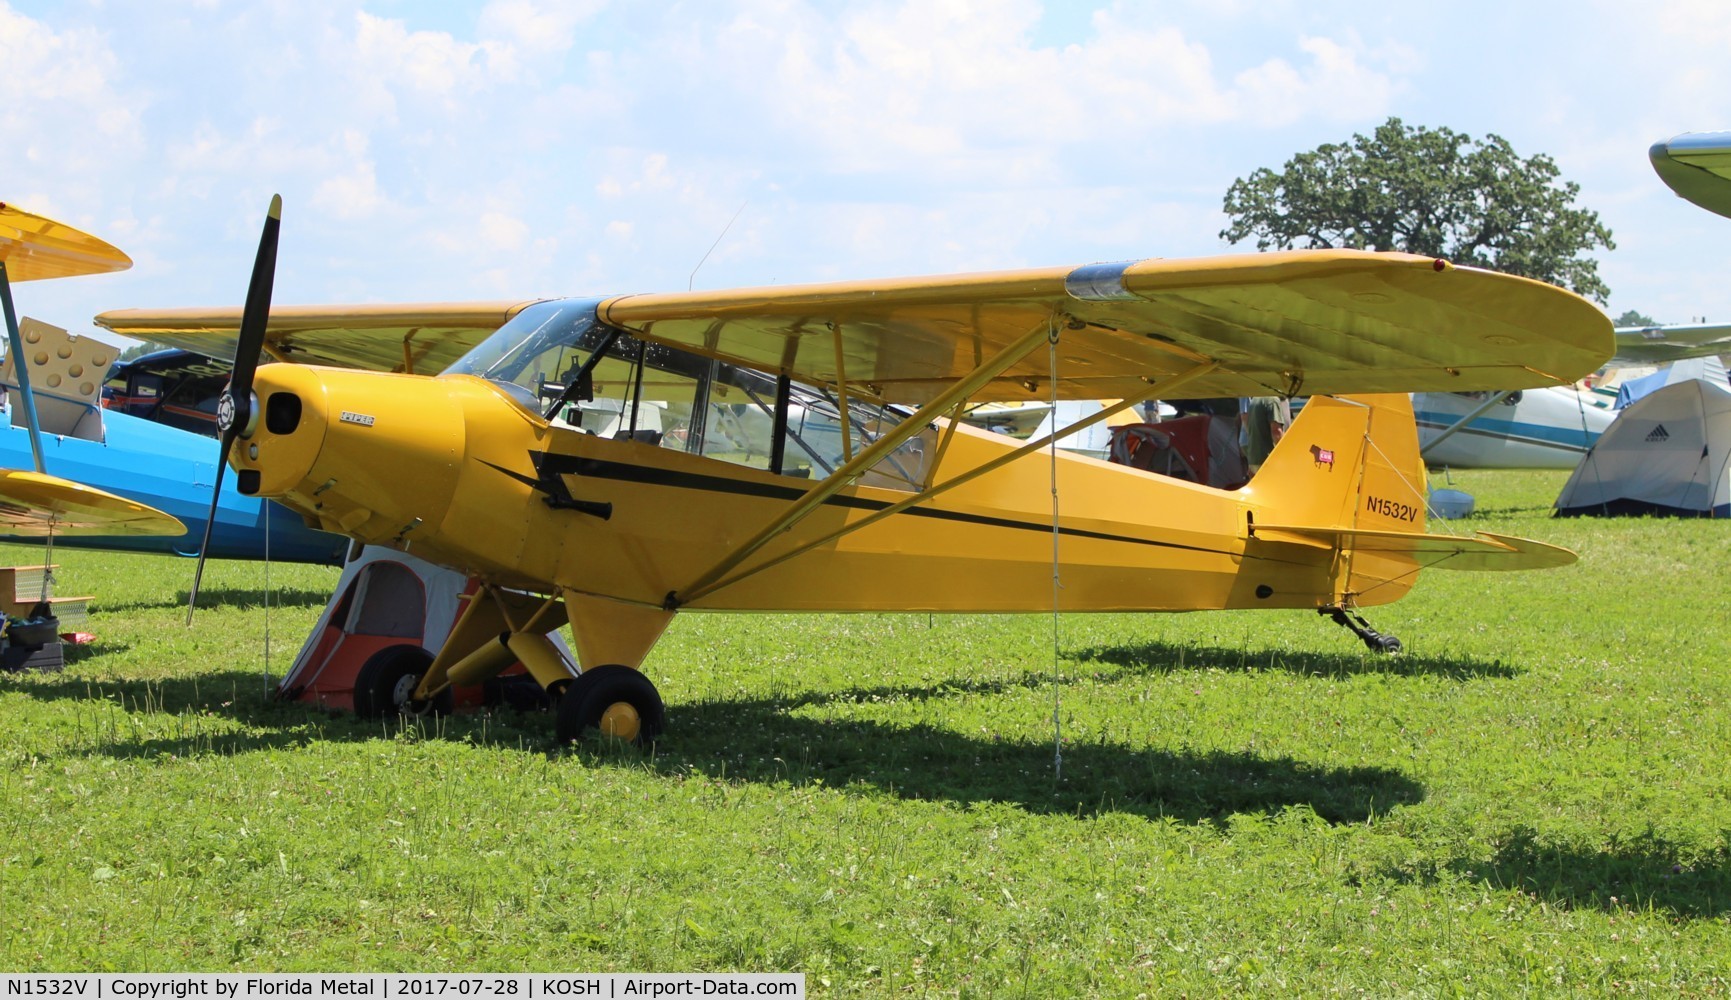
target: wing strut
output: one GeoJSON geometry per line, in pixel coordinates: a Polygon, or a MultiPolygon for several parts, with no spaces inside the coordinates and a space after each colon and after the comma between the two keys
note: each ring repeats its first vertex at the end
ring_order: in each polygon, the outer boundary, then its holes
{"type": "MultiPolygon", "coordinates": [[[[693,600],[725,587],[910,508],[929,501],[943,493],[967,483],[1031,453],[1043,449],[1055,439],[1061,439],[1111,417],[1142,402],[1156,397],[1175,398],[1170,392],[1192,380],[1212,373],[1219,365],[1209,361],[1157,383],[1151,383],[1143,393],[1129,397],[1039,439],[1030,441],[1015,450],[842,527],[829,534],[721,580],[701,590],[693,589],[684,599],[693,600]]],[[[950,431],[958,422],[952,414],[950,431]]],[[[935,471],[939,461],[934,459],[932,464],[935,471]]]]}
{"type": "Polygon", "coordinates": [[[0,304],[3,308],[10,353],[14,361],[14,369],[19,385],[21,404],[25,411],[35,470],[38,474],[46,473],[40,437],[39,421],[31,386],[28,368],[10,289],[10,282],[4,259],[0,259],[0,304]]]}
{"type": "Polygon", "coordinates": [[[758,533],[681,591],[673,591],[667,597],[666,604],[671,610],[715,589],[715,583],[770,541],[805,518],[836,493],[850,485],[886,455],[1032,352],[1048,335],[1048,323],[1035,327],[974,369],[835,470],[758,533]]]}
{"type": "Polygon", "coordinates": [[[1518,390],[1503,390],[1492,394],[1480,405],[1448,427],[1421,448],[1420,453],[1421,458],[1448,438],[1518,390]]]}

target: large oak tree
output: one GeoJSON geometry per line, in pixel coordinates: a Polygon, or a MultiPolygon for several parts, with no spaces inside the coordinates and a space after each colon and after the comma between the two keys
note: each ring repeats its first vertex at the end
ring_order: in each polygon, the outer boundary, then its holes
{"type": "Polygon", "coordinates": [[[1349,143],[1327,144],[1292,157],[1279,174],[1265,167],[1232,183],[1223,205],[1232,223],[1219,235],[1233,244],[1254,237],[1258,249],[1345,248],[1405,251],[1549,281],[1604,303],[1610,291],[1598,274],[1598,260],[1586,255],[1596,247],[1614,248],[1610,231],[1594,212],[1575,206],[1579,185],[1560,181],[1555,161],[1543,154],[1521,159],[1505,139],[1491,133],[1482,141],[1446,128],[1409,127],[1392,117],[1370,136],[1354,135],[1349,143]]]}

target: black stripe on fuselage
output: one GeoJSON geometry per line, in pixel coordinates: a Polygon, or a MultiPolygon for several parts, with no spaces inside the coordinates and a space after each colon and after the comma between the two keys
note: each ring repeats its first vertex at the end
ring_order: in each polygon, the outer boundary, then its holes
{"type": "MultiPolygon", "coordinates": [[[[544,476],[566,474],[584,477],[783,500],[791,502],[804,496],[807,490],[796,487],[748,481],[642,465],[565,455],[531,452],[532,463],[544,476]]],[[[902,514],[966,523],[1051,533],[1053,525],[918,506],[898,512],[902,514]]],[[[1072,528],[1059,528],[1061,535],[1170,548],[1211,554],[1232,555],[1228,550],[1072,528]]],[[[824,501],[826,505],[874,511],[890,507],[892,502],[838,494],[824,501]]]]}

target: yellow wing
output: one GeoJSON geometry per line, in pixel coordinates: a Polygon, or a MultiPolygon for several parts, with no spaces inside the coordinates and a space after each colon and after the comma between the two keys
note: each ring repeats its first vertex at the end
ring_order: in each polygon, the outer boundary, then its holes
{"type": "Polygon", "coordinates": [[[0,470],[0,534],[28,536],[57,535],[178,535],[186,533],[185,525],[174,517],[152,507],[58,477],[19,470],[0,470]]]}
{"type": "MultiPolygon", "coordinates": [[[[847,383],[854,390],[892,402],[926,403],[999,350],[1036,329],[1057,332],[1058,398],[1087,400],[1141,396],[1149,384],[1210,361],[1219,368],[1187,384],[1185,396],[1498,390],[1570,382],[1596,369],[1613,351],[1612,325],[1591,302],[1548,284],[1411,255],[1352,251],[1290,252],[758,289],[622,296],[601,302],[599,318],[647,339],[814,384],[847,383]]],[[[277,307],[272,312],[266,352],[283,361],[435,374],[530,303],[277,307]]],[[[240,309],[113,310],[95,319],[111,331],[213,354],[232,353],[240,309]]],[[[970,397],[975,402],[1049,400],[1047,350],[1035,350],[970,397]]]]}
{"type": "Polygon", "coordinates": [[[130,267],[132,262],[126,254],[102,240],[72,227],[0,202],[0,261],[4,261],[8,278],[14,282],[118,271],[130,267]]]}
{"type": "MultiPolygon", "coordinates": [[[[265,340],[265,352],[276,360],[368,370],[437,374],[533,301],[510,302],[437,303],[336,306],[273,306],[265,340]]],[[[108,311],[95,317],[96,324],[116,333],[218,357],[233,358],[242,313],[239,307],[211,308],[131,309],[108,311]]]]}
{"type": "MultiPolygon", "coordinates": [[[[1545,283],[1406,254],[1310,250],[940,277],[618,297],[601,303],[600,319],[651,340],[813,383],[846,383],[885,400],[926,403],[995,352],[1038,328],[1056,331],[1058,396],[1067,399],[1121,398],[1145,393],[1148,380],[1159,380],[1209,360],[1219,364],[1215,372],[1186,384],[1186,397],[1500,389],[1567,383],[1594,370],[1613,352],[1612,324],[1592,302],[1545,283]]],[[[1048,399],[1048,351],[1038,348],[972,396],[973,402],[1048,399]]]]}

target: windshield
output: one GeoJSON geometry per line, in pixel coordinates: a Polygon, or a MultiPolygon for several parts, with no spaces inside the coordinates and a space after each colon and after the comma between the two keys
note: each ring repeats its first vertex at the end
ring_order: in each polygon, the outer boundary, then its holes
{"type": "Polygon", "coordinates": [[[580,364],[598,345],[605,334],[596,321],[597,299],[563,299],[535,303],[527,307],[445,370],[444,374],[466,374],[513,385],[534,394],[545,381],[560,381],[558,376],[580,364]]]}

